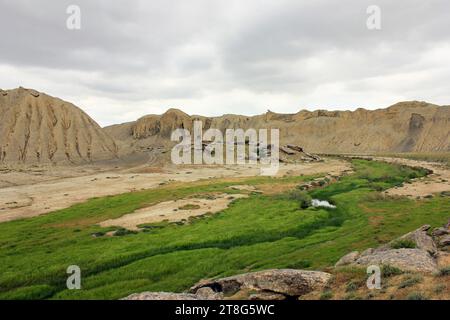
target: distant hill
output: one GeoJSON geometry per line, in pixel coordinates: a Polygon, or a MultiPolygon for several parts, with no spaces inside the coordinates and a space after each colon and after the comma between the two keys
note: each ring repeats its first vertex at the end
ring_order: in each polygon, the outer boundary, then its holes
{"type": "Polygon", "coordinates": [[[117,147],[113,139],[91,118],[79,108],[70,103],[30,89],[20,88],[11,90],[0,90],[0,163],[23,163],[30,164],[34,163],[77,164],[89,163],[94,161],[112,159],[117,157],[117,147]]]}
{"type": "Polygon", "coordinates": [[[113,159],[130,163],[150,162],[156,159],[167,161],[168,152],[161,159],[160,154],[174,143],[170,141],[171,132],[177,128],[192,129],[194,120],[201,120],[205,129],[216,128],[224,131],[228,128],[256,129],[265,128],[280,128],[280,144],[294,144],[302,146],[305,150],[316,153],[365,153],[388,152],[427,152],[450,151],[450,106],[441,106],[415,101],[398,103],[385,109],[372,110],[358,109],[354,111],[300,111],[294,114],[280,114],[269,111],[264,114],[255,116],[225,115],[217,117],[191,116],[177,109],[170,109],[162,115],[147,115],[135,121],[101,128],[97,123],[79,108],[70,103],[31,89],[19,88],[11,90],[0,90],[0,163],[25,163],[82,164],[113,159]]]}
{"type": "Polygon", "coordinates": [[[170,138],[170,132],[175,128],[182,128],[191,129],[194,120],[201,120],[205,130],[209,128],[217,128],[223,131],[227,128],[280,128],[280,144],[297,144],[312,152],[319,153],[355,153],[388,152],[427,152],[450,151],[450,106],[439,106],[423,102],[412,101],[398,103],[385,109],[370,110],[360,109],[353,111],[333,111],[319,110],[311,112],[304,110],[294,114],[280,114],[268,111],[264,114],[255,116],[227,115],[216,117],[190,116],[180,110],[172,109],[161,115],[151,115],[145,116],[135,121],[119,125],[115,125],[104,128],[105,132],[127,148],[143,148],[150,145],[167,142],[170,138]]]}

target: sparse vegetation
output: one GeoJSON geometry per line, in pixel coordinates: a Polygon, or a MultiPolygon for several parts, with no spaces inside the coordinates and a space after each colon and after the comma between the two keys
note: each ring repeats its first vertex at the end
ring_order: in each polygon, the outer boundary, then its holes
{"type": "Polygon", "coordinates": [[[416,248],[416,243],[413,241],[409,239],[399,239],[397,240],[396,240],[390,245],[392,249],[409,248],[416,248]]]}
{"type": "Polygon", "coordinates": [[[356,291],[359,287],[359,283],[356,282],[352,280],[348,282],[346,286],[346,292],[351,292],[356,291]]]}
{"type": "Polygon", "coordinates": [[[450,266],[446,266],[448,267],[441,268],[439,271],[439,276],[450,276],[450,266]]]}
{"type": "Polygon", "coordinates": [[[446,290],[446,285],[444,284],[439,284],[435,286],[433,290],[433,291],[435,294],[439,294],[443,292],[444,292],[445,288],[446,290]]]}
{"type": "Polygon", "coordinates": [[[400,269],[389,265],[383,265],[381,269],[382,276],[386,278],[401,274],[403,273],[400,269]]]}
{"type": "Polygon", "coordinates": [[[408,293],[407,300],[428,300],[428,297],[424,294],[420,292],[413,292],[409,294],[408,293]]]}
{"type": "Polygon", "coordinates": [[[320,296],[320,300],[329,300],[333,298],[333,294],[332,291],[328,290],[324,291],[320,296]]]}
{"type": "Polygon", "coordinates": [[[409,276],[404,280],[401,282],[398,288],[401,289],[413,286],[421,282],[424,279],[419,275],[415,275],[413,276],[409,276]]]}

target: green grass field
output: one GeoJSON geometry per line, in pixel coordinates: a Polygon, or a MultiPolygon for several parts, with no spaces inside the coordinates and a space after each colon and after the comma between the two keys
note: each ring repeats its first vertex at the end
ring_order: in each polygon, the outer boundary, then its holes
{"type": "MultiPolygon", "coordinates": [[[[116,299],[139,291],[183,291],[201,279],[272,268],[323,269],[333,265],[341,256],[352,250],[372,247],[390,240],[425,223],[437,226],[445,222],[450,211],[449,197],[440,196],[419,201],[402,198],[382,198],[380,191],[416,177],[425,175],[424,171],[396,165],[364,160],[352,160],[355,172],[330,185],[309,192],[312,197],[328,200],[337,205],[336,209],[301,208],[295,200],[282,195],[265,195],[252,193],[249,198],[235,200],[228,209],[216,214],[194,219],[186,224],[161,224],[144,232],[112,237],[93,237],[92,233],[102,233],[115,229],[96,227],[96,223],[106,219],[119,217],[136,209],[162,201],[217,192],[239,193],[227,187],[237,182],[205,181],[186,186],[167,186],[157,189],[99,198],[42,216],[0,224],[0,299],[116,299]],[[82,290],[65,290],[68,265],[79,265],[82,272],[82,290]]],[[[241,184],[269,184],[300,183],[314,177],[302,177],[274,178],[261,177],[241,180],[241,184]]]]}

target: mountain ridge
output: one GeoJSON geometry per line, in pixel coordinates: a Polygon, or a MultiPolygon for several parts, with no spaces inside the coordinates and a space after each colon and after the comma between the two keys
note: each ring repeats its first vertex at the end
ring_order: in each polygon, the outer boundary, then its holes
{"type": "Polygon", "coordinates": [[[170,108],[161,115],[151,114],[143,116],[134,121],[108,126],[102,128],[80,108],[71,103],[35,90],[20,87],[12,90],[0,90],[0,163],[23,163],[82,164],[115,159],[125,159],[130,155],[143,161],[147,158],[148,151],[158,147],[167,148],[174,144],[170,139],[171,132],[179,127],[191,130],[194,121],[202,121],[204,130],[215,128],[223,132],[227,129],[273,129],[278,128],[280,132],[280,144],[296,144],[313,153],[368,153],[391,152],[450,152],[450,106],[440,106],[421,101],[409,101],[399,102],[388,107],[371,110],[360,108],[353,111],[301,110],[296,113],[276,113],[269,110],[265,113],[252,116],[229,114],[213,117],[190,115],[178,109],[170,108]]]}

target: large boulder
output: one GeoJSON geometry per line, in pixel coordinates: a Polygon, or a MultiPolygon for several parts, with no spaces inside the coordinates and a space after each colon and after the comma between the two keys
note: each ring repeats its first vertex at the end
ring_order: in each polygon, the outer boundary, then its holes
{"type": "Polygon", "coordinates": [[[377,265],[389,265],[398,268],[403,271],[408,271],[430,273],[435,273],[438,269],[435,259],[426,251],[421,249],[412,249],[400,248],[402,249],[379,250],[375,250],[371,253],[365,255],[361,255],[353,264],[362,266],[377,265]]]}
{"type": "Polygon", "coordinates": [[[450,234],[450,233],[449,229],[442,227],[438,227],[440,228],[436,228],[432,233],[433,236],[436,237],[442,236],[445,235],[450,234]]]}
{"type": "Polygon", "coordinates": [[[429,254],[434,255],[437,253],[437,249],[436,245],[431,237],[426,233],[430,229],[430,225],[424,225],[416,230],[408,233],[390,242],[389,245],[392,246],[396,243],[399,243],[399,241],[406,240],[412,241],[417,249],[426,250],[429,254]]]}
{"type": "Polygon", "coordinates": [[[445,235],[439,238],[439,245],[443,247],[450,246],[450,235],[445,235]]]}
{"type": "Polygon", "coordinates": [[[336,262],[335,267],[338,267],[348,265],[354,263],[360,255],[361,254],[357,251],[354,251],[347,254],[341,258],[336,262]]]}
{"type": "Polygon", "coordinates": [[[278,298],[281,294],[286,297],[297,297],[303,295],[319,288],[323,288],[332,276],[328,273],[317,271],[312,271],[288,269],[275,269],[243,274],[215,280],[202,280],[190,289],[190,293],[196,293],[203,288],[208,287],[216,292],[221,293],[227,296],[232,296],[237,294],[244,295],[249,292],[257,294],[259,298],[267,296],[268,293],[275,294],[278,298]]]}
{"type": "Polygon", "coordinates": [[[203,299],[194,294],[184,293],[159,292],[141,292],[143,293],[138,293],[132,294],[122,299],[123,300],[201,300],[203,299]]]}

